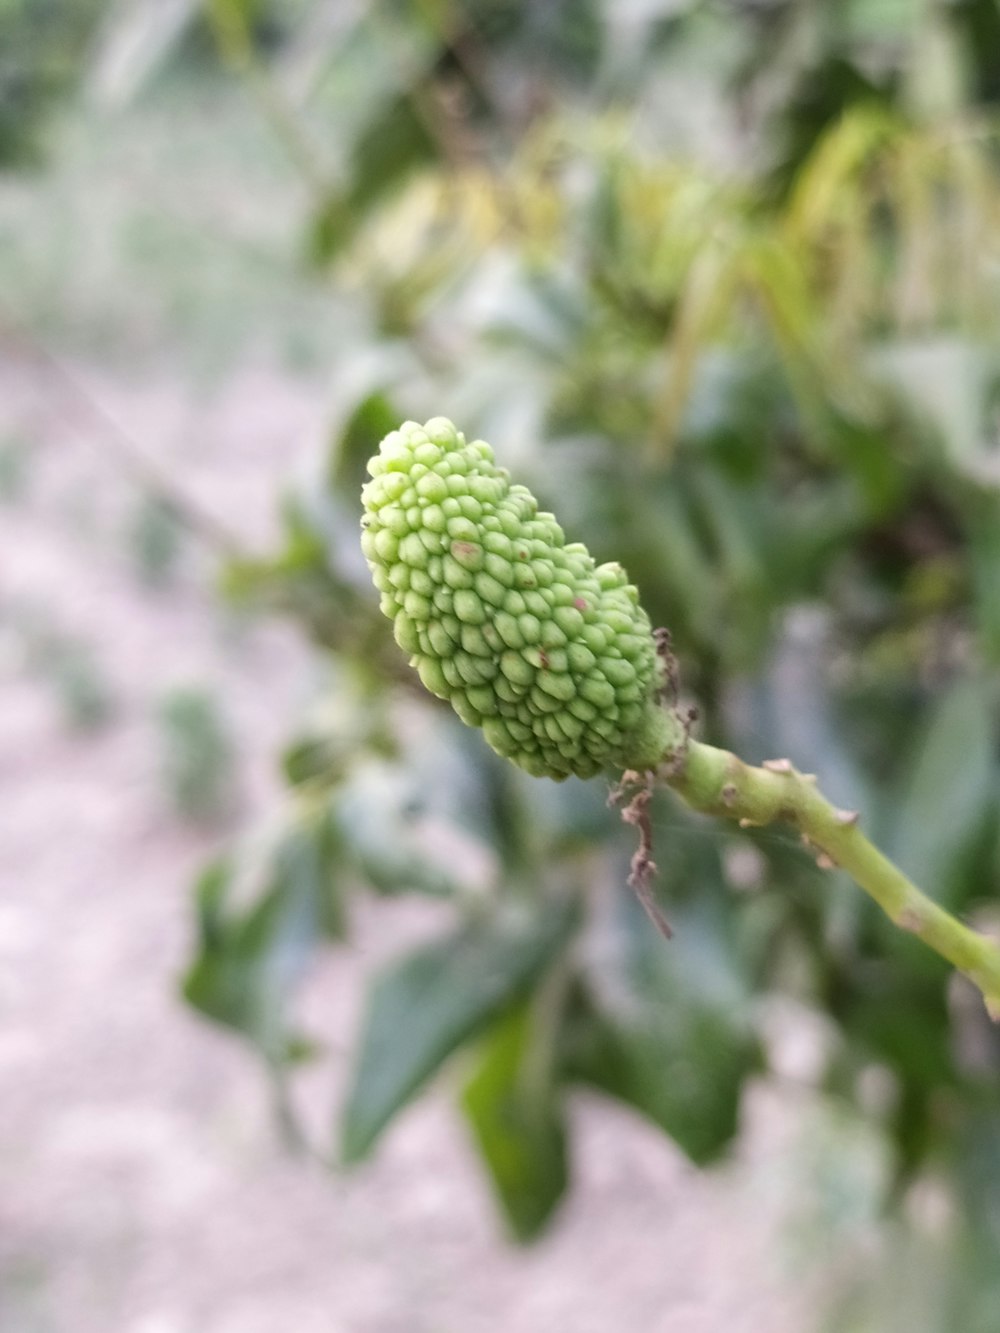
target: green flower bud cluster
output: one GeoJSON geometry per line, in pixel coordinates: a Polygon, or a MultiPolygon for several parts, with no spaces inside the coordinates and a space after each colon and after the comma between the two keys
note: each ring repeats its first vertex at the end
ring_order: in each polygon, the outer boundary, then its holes
{"type": "Polygon", "coordinates": [[[421,426],[409,421],[387,436],[367,466],[372,479],[363,489],[362,547],[397,640],[431,693],[449,701],[464,723],[481,728],[491,747],[533,775],[561,779],[573,774],[586,778],[606,769],[652,766],[663,747],[655,725],[658,664],[650,623],[620,564],[596,565],[583,544],[569,543],[552,514],[540,511],[527,487],[511,483],[507,470],[496,467],[491,447],[482,441],[467,442],[448,420],[438,417],[421,426]]]}

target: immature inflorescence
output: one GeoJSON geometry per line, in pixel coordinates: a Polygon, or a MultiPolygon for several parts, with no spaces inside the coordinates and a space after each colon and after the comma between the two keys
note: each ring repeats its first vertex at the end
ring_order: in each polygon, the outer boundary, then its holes
{"type": "Polygon", "coordinates": [[[567,543],[552,513],[540,512],[532,493],[495,465],[492,448],[481,440],[468,443],[448,420],[438,417],[421,426],[411,421],[387,435],[367,467],[373,479],[364,486],[363,549],[397,640],[430,692],[448,701],[466,724],[481,727],[491,747],[537,777],[591,776],[603,770],[651,766],[663,744],[655,722],[659,667],[650,623],[620,564],[596,565],[583,544],[567,543]]]}

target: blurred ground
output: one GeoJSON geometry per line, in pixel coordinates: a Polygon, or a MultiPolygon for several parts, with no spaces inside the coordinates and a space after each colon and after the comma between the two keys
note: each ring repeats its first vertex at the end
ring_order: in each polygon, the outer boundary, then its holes
{"type": "MultiPolygon", "coordinates": [[[[281,1150],[260,1071],[243,1048],[183,1010],[175,986],[190,943],[190,875],[219,842],[251,827],[276,796],[275,749],[317,687],[310,655],[290,629],[227,619],[212,594],[209,563],[189,546],[175,582],[156,592],[141,585],[124,536],[140,498],[108,452],[108,431],[14,355],[0,369],[0,436],[26,445],[24,492],[0,511],[0,1325],[8,1333],[527,1333],[563,1328],[588,1333],[624,1328],[680,1333],[801,1330],[808,1323],[788,1241],[795,1117],[770,1094],[751,1098],[738,1162],[711,1174],[696,1173],[660,1134],[595,1099],[576,1103],[578,1179],[566,1210],[548,1240],[524,1254],[503,1245],[482,1177],[442,1088],[403,1117],[373,1164],[345,1181],[281,1150]],[[239,809],[222,829],[195,830],[172,813],[164,791],[156,710],[168,690],[190,684],[211,692],[238,742],[239,809]],[[84,644],[113,704],[104,727],[76,733],[36,647],[55,635],[84,644]]],[[[336,336],[334,316],[315,288],[297,281],[287,255],[295,198],[277,155],[269,160],[238,109],[187,101],[167,118],[134,116],[114,140],[100,127],[69,127],[56,170],[39,180],[7,182],[0,193],[0,271],[9,315],[45,343],[147,454],[170,464],[186,490],[253,545],[267,541],[281,484],[318,455],[328,406],[320,370],[336,336]],[[201,135],[207,113],[217,133],[201,135]]],[[[362,919],[355,943],[332,958],[307,995],[308,1018],[334,1041],[332,1057],[303,1087],[307,1118],[326,1139],[366,970],[428,924],[429,906],[408,904],[362,919]]]]}

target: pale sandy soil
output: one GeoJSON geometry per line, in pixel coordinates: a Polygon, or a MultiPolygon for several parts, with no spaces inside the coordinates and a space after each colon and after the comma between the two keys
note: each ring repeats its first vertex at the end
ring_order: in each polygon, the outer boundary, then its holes
{"type": "MultiPolygon", "coordinates": [[[[711,1174],[696,1173],[663,1138],[620,1111],[584,1097],[575,1110],[579,1179],[551,1237],[527,1253],[505,1247],[483,1182],[443,1086],[402,1118],[371,1166],[345,1180],[286,1155],[277,1140],[258,1068],[240,1045],[187,1012],[174,996],[191,933],[190,873],[219,841],[249,826],[275,796],[274,751],[315,688],[315,668],[293,630],[273,623],[234,633],[215,608],[203,564],[193,559],[176,586],[155,595],[139,586],[120,535],[135,494],[95,446],[93,424],[67,422],[24,373],[5,372],[0,417],[31,432],[37,447],[26,497],[0,514],[0,1329],[8,1333],[613,1333],[806,1333],[805,1294],[792,1272],[788,1219],[795,1117],[773,1093],[753,1095],[737,1161],[711,1174]],[[193,831],[169,812],[158,772],[154,704],[167,688],[190,681],[214,688],[240,742],[241,806],[228,830],[193,831]],[[88,639],[110,679],[119,708],[105,730],[74,736],[60,719],[51,687],[31,677],[14,622],[28,605],[88,639]]],[[[323,395],[259,372],[199,401],[166,382],[126,386],[80,371],[90,388],[144,447],[181,464],[186,486],[250,540],[267,540],[277,483],[307,464],[322,436],[323,395]]],[[[369,911],[351,948],[331,958],[309,988],[308,1017],[332,1041],[333,1057],[305,1086],[306,1112],[319,1132],[335,1103],[365,971],[425,923],[426,908],[369,911]]]]}

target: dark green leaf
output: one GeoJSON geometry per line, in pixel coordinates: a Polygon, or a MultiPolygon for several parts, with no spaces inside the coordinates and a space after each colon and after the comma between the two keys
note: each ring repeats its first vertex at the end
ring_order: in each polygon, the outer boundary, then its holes
{"type": "Polygon", "coordinates": [[[222,948],[226,927],[225,906],[225,897],[231,886],[235,872],[231,861],[225,857],[220,857],[206,865],[197,878],[194,887],[194,895],[203,947],[207,949],[222,948]]]}
{"type": "Polygon", "coordinates": [[[294,1040],[285,1030],[284,1009],[289,989],[301,970],[306,939],[314,934],[312,923],[303,921],[298,904],[290,901],[287,894],[277,890],[270,892],[245,919],[231,923],[222,942],[211,946],[206,941],[184,980],[183,993],[188,1002],[215,1021],[246,1034],[269,1060],[284,1061],[294,1040]]]}
{"type": "Polygon", "coordinates": [[[376,391],[364,398],[354,409],[341,429],[332,449],[328,472],[329,484],[360,510],[360,490],[366,479],[366,464],[377,450],[384,436],[399,425],[401,418],[384,392],[376,391]]]}
{"type": "Polygon", "coordinates": [[[203,873],[196,887],[201,933],[199,953],[184,979],[183,992],[188,1002],[208,1016],[247,1035],[269,1061],[282,1062],[300,1057],[307,1044],[289,1028],[287,1009],[322,934],[341,936],[344,929],[344,912],[335,866],[337,846],[329,818],[324,814],[297,826],[277,847],[270,870],[267,892],[245,911],[226,910],[225,899],[233,880],[232,866],[222,860],[211,865],[203,873]]]}
{"type": "Polygon", "coordinates": [[[892,961],[868,972],[842,1008],[839,1019],[850,1035],[855,1049],[859,1048],[875,1056],[912,1086],[933,1086],[954,1081],[953,1040],[944,987],[941,983],[948,969],[938,959],[933,960],[934,977],[918,987],[913,970],[901,968],[899,956],[894,956],[892,961]]]}
{"type": "Polygon", "coordinates": [[[337,939],[344,939],[347,930],[346,909],[340,865],[341,845],[338,831],[329,810],[324,808],[303,819],[279,846],[275,859],[275,874],[278,884],[288,884],[304,904],[312,903],[316,922],[325,935],[337,939]]]}
{"type": "Polygon", "coordinates": [[[566,1128],[550,1061],[538,1062],[539,1033],[535,1030],[531,1008],[521,1008],[504,1018],[489,1032],[479,1065],[463,1093],[463,1105],[513,1235],[520,1241],[529,1241],[542,1230],[563,1195],[568,1183],[566,1128]]]}
{"type": "Polygon", "coordinates": [[[901,780],[894,834],[889,851],[901,868],[934,898],[952,909],[984,888],[977,867],[978,855],[997,797],[997,768],[995,760],[995,733],[989,691],[979,681],[967,680],[956,683],[934,708],[901,780]]]}
{"type": "Polygon", "coordinates": [[[962,1193],[963,1213],[978,1238],[984,1252],[993,1255],[993,1278],[1000,1288],[1000,1271],[996,1266],[996,1257],[1000,1252],[1000,1117],[997,1112],[994,1096],[987,1103],[970,1111],[954,1144],[959,1182],[962,1193]]]}
{"type": "Polygon", "coordinates": [[[693,896],[679,906],[666,906],[677,937],[667,944],[631,899],[625,899],[600,961],[592,966],[568,1031],[565,1055],[567,1073],[631,1105],[663,1128],[694,1161],[704,1163],[721,1153],[736,1131],[742,1082],[759,1062],[758,1049],[748,1022],[744,990],[709,877],[720,879],[714,849],[704,848],[701,876],[688,885],[693,896]]]}
{"type": "Polygon", "coordinates": [[[1000,505],[994,492],[987,500],[984,496],[979,503],[971,526],[970,543],[970,554],[973,585],[980,640],[984,653],[994,664],[1000,661],[1000,505]]]}
{"type": "Polygon", "coordinates": [[[348,1164],[365,1158],[390,1120],[415,1094],[454,1050],[486,1027],[523,995],[567,942],[577,917],[573,904],[550,904],[534,916],[505,916],[477,923],[408,955],[377,978],[371,993],[354,1077],[342,1121],[342,1156],[348,1164]]]}
{"type": "Polygon", "coordinates": [[[333,262],[352,241],[372,209],[392,191],[398,188],[417,167],[436,160],[437,148],[410,94],[398,93],[385,101],[355,143],[352,151],[348,182],[343,189],[330,194],[312,220],[307,241],[307,254],[310,261],[318,266],[333,262]]]}

